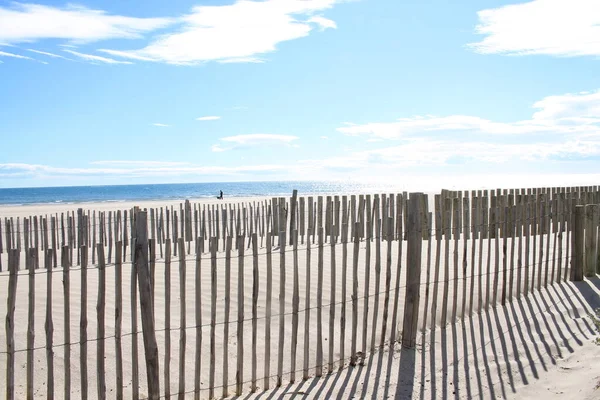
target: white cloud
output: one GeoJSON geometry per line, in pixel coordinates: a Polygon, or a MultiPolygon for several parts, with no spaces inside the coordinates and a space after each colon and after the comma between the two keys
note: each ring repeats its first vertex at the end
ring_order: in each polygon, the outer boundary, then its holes
{"type": "Polygon", "coordinates": [[[222,64],[243,63],[262,63],[266,62],[262,59],[254,57],[239,57],[235,58],[231,58],[219,60],[217,62],[222,64]]]}
{"type": "Polygon", "coordinates": [[[310,22],[315,23],[323,30],[331,28],[331,29],[335,29],[337,28],[337,24],[332,20],[325,18],[321,16],[313,16],[306,21],[310,22]]]}
{"type": "Polygon", "coordinates": [[[52,53],[48,52],[41,51],[33,49],[27,49],[27,51],[33,52],[39,54],[47,56],[54,58],[58,58],[68,60],[72,60],[66,57],[52,53]]]}
{"type": "Polygon", "coordinates": [[[201,121],[207,121],[218,120],[222,118],[219,116],[204,116],[202,117],[196,118],[196,120],[201,121]]]}
{"type": "Polygon", "coordinates": [[[192,164],[188,162],[154,161],[131,160],[102,160],[89,163],[95,165],[123,166],[151,167],[168,167],[190,165],[192,164]]]}
{"type": "Polygon", "coordinates": [[[134,50],[100,49],[113,56],[140,60],[162,62],[179,65],[191,65],[209,61],[230,62],[259,62],[258,55],[274,51],[279,43],[308,36],[315,27],[322,29],[335,27],[335,22],[314,14],[330,8],[340,0],[270,0],[260,1],[238,0],[234,4],[217,6],[195,6],[190,14],[182,16],[179,20],[183,25],[176,31],[159,36],[145,47],[134,50]]]}
{"type": "Polygon", "coordinates": [[[131,62],[127,61],[120,61],[105,57],[94,55],[77,52],[72,50],[64,49],[63,51],[67,52],[85,60],[93,62],[100,62],[110,64],[132,64],[131,62]]]}
{"type": "Polygon", "coordinates": [[[154,123],[151,125],[155,126],[160,127],[168,127],[171,125],[160,123],[154,123]]]}
{"type": "Polygon", "coordinates": [[[264,146],[283,145],[292,146],[294,141],[298,139],[298,137],[289,135],[265,134],[249,134],[245,135],[241,135],[226,137],[219,139],[225,143],[217,144],[212,146],[212,151],[219,152],[231,150],[237,148],[256,146],[264,146]]]}
{"type": "Polygon", "coordinates": [[[600,91],[544,97],[533,105],[535,111],[530,119],[514,122],[496,122],[474,116],[456,115],[443,117],[423,116],[404,118],[387,123],[346,124],[336,130],[350,136],[365,135],[368,141],[392,141],[390,146],[351,152],[346,155],[325,160],[311,160],[313,164],[328,169],[358,169],[381,165],[392,169],[422,166],[469,165],[479,167],[483,165],[516,162],[534,163],[539,162],[555,163],[563,161],[581,161],[600,158],[600,91]]]}
{"type": "Polygon", "coordinates": [[[330,138],[327,136],[320,136],[320,139],[327,140],[330,138]]]}
{"type": "Polygon", "coordinates": [[[477,33],[485,36],[481,41],[468,45],[477,52],[486,54],[493,53],[516,55],[540,54],[556,56],[600,56],[600,2],[596,0],[536,0],[528,2],[489,9],[478,12],[479,22],[476,28],[477,33]]]}
{"type": "Polygon", "coordinates": [[[8,57],[21,59],[30,60],[34,60],[33,58],[8,52],[0,51],[0,57],[8,57]]]}
{"type": "Polygon", "coordinates": [[[82,6],[68,5],[62,8],[35,4],[12,3],[13,7],[0,7],[0,41],[11,43],[33,42],[42,39],[62,39],[77,42],[90,42],[102,40],[119,38],[132,39],[141,38],[144,34],[172,24],[175,20],[168,18],[136,18],[109,14],[104,11],[90,9],[82,6]]]}
{"type": "Polygon", "coordinates": [[[99,161],[91,164],[108,165],[103,168],[65,168],[39,164],[9,163],[0,164],[0,176],[5,177],[33,178],[38,177],[52,177],[83,176],[90,177],[95,176],[104,177],[108,176],[117,177],[145,177],[178,176],[187,175],[191,176],[212,175],[241,175],[255,173],[272,172],[286,169],[280,165],[255,165],[231,167],[209,166],[202,166],[183,163],[179,163],[144,161],[99,161]]]}
{"type": "Polygon", "coordinates": [[[530,119],[513,122],[497,122],[475,116],[461,115],[454,115],[442,117],[430,116],[418,116],[407,118],[401,118],[394,122],[355,124],[346,124],[336,130],[348,135],[366,135],[376,139],[396,139],[427,134],[442,134],[446,135],[451,132],[493,135],[516,135],[520,136],[534,134],[558,135],[563,134],[592,134],[600,132],[600,91],[546,97],[535,103],[532,107],[537,110],[530,119]]]}

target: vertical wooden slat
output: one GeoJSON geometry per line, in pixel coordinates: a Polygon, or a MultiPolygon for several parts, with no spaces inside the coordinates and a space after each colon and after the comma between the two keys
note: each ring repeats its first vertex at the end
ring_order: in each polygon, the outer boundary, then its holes
{"type": "MultiPolygon", "coordinates": [[[[185,369],[186,347],[186,268],[185,245],[184,237],[178,237],[179,257],[179,270],[180,292],[180,307],[179,352],[179,380],[178,399],[183,400],[185,397],[185,369]]],[[[176,231],[174,228],[174,235],[176,231]]]]}
{"type": "MultiPolygon", "coordinates": [[[[3,254],[4,250],[3,246],[2,231],[2,220],[0,217],[0,272],[4,271],[3,270],[2,263],[2,259],[1,255],[3,254]]],[[[10,249],[7,249],[7,253],[8,251],[10,249]]],[[[55,248],[54,245],[53,248],[55,248]]]]}
{"type": "Polygon", "coordinates": [[[539,259],[538,270],[537,289],[541,291],[544,260],[545,253],[544,250],[544,236],[546,228],[546,217],[545,219],[546,205],[545,196],[540,196],[541,198],[538,207],[539,234],[540,238],[539,245],[539,259]]]}
{"type": "MultiPolygon", "coordinates": [[[[280,256],[280,274],[279,278],[280,280],[279,303],[279,322],[278,351],[277,387],[282,386],[283,366],[283,362],[285,334],[285,297],[286,292],[285,288],[286,284],[286,276],[285,253],[286,243],[284,230],[279,232],[280,256]]],[[[285,228],[285,223],[280,218],[281,226],[285,228]]],[[[280,208],[284,203],[281,198],[280,200],[280,208]]]]}
{"type": "Polygon", "coordinates": [[[515,232],[517,223],[516,220],[516,213],[517,209],[514,204],[514,200],[512,198],[510,201],[510,205],[508,209],[508,235],[510,239],[510,265],[509,288],[509,294],[508,292],[509,301],[512,301],[513,297],[515,280],[514,276],[515,272],[515,232]]]}
{"type": "MultiPolygon", "coordinates": [[[[305,301],[304,342],[303,371],[303,379],[307,380],[309,376],[309,347],[311,339],[310,334],[310,306],[311,262],[311,247],[310,236],[312,232],[312,198],[309,197],[309,225],[307,230],[306,253],[306,267],[305,272],[306,276],[305,289],[305,301]]],[[[270,307],[268,307],[267,311],[269,318],[269,324],[270,322],[270,307]]],[[[270,294],[269,285],[267,288],[267,297],[270,294]]],[[[266,369],[264,374],[268,375],[268,370],[266,369]]],[[[266,346],[269,350],[269,343],[267,342],[266,346]]],[[[270,255],[267,262],[269,263],[270,255]]],[[[268,246],[268,252],[270,249],[268,246]]]]}
{"type": "MultiPolygon", "coordinates": [[[[87,246],[82,246],[79,252],[81,256],[81,284],[80,323],[80,362],[81,384],[81,399],[83,400],[88,398],[88,372],[87,361],[88,357],[87,350],[87,327],[88,323],[87,316],[87,280],[88,258],[88,250],[87,246]]],[[[104,262],[103,258],[101,261],[99,254],[99,263],[104,262]]]]}
{"type": "Polygon", "coordinates": [[[575,205],[574,218],[572,253],[573,260],[571,270],[571,281],[583,281],[584,248],[584,237],[585,221],[584,212],[585,206],[579,205],[575,205]]]}
{"type": "Polygon", "coordinates": [[[218,249],[218,237],[212,237],[209,243],[211,258],[211,310],[210,333],[210,356],[209,364],[210,362],[209,371],[209,398],[214,398],[215,376],[216,329],[216,311],[217,293],[216,295],[217,287],[217,264],[216,253],[218,249]]]}
{"type": "MultiPolygon", "coordinates": [[[[427,326],[428,318],[427,320],[428,307],[428,303],[430,292],[431,260],[431,255],[432,247],[433,237],[432,233],[429,237],[427,246],[426,277],[426,281],[424,311],[423,321],[422,328],[422,332],[425,333],[427,326]]],[[[431,233],[432,227],[432,213],[424,213],[424,216],[427,220],[427,228],[431,233]]],[[[400,288],[396,287],[396,296],[398,296],[400,288]]],[[[398,270],[398,278],[400,275],[400,267],[398,270]]],[[[398,300],[396,297],[395,303],[398,304],[398,300]]],[[[399,263],[401,259],[401,253],[399,256],[399,263]]],[[[395,332],[394,325],[392,332],[395,332]]],[[[395,341],[390,340],[391,344],[395,341]]],[[[400,244],[403,240],[399,240],[400,244]]]]}
{"type": "Polygon", "coordinates": [[[453,255],[453,264],[454,268],[453,275],[453,293],[451,322],[453,323],[456,321],[457,313],[458,292],[459,280],[459,238],[460,234],[459,229],[460,227],[459,222],[461,218],[459,197],[452,198],[452,232],[451,236],[454,238],[453,255]]]}
{"type": "Polygon", "coordinates": [[[53,340],[54,326],[53,328],[52,305],[53,283],[53,279],[52,275],[53,271],[52,262],[53,264],[53,254],[56,250],[54,248],[45,250],[45,260],[46,268],[48,271],[47,275],[46,298],[46,315],[45,322],[46,344],[47,372],[47,398],[50,400],[54,399],[54,363],[53,340]]]}
{"type": "Polygon", "coordinates": [[[112,261],[112,256],[113,240],[113,236],[112,215],[112,211],[109,211],[108,214],[108,263],[110,264],[112,261]]]}
{"type": "MultiPolygon", "coordinates": [[[[229,396],[228,384],[229,366],[229,323],[230,315],[231,293],[231,267],[232,233],[230,229],[230,233],[226,240],[225,267],[225,303],[224,328],[223,367],[223,392],[222,396],[225,397],[229,396]]],[[[199,287],[197,282],[197,291],[199,287]]],[[[195,373],[199,374],[199,370],[195,373]]],[[[197,355],[197,361],[199,358],[197,355]]]]}
{"type": "Polygon", "coordinates": [[[332,372],[334,367],[334,334],[335,328],[336,286],[336,268],[335,229],[332,225],[330,229],[330,280],[330,303],[329,307],[330,311],[329,320],[329,333],[328,342],[329,346],[328,357],[329,372],[332,372]]]}
{"type": "Polygon", "coordinates": [[[171,318],[170,314],[171,302],[171,239],[166,237],[165,244],[164,262],[165,266],[164,274],[165,280],[165,346],[164,381],[164,397],[169,400],[170,397],[170,372],[171,350],[171,318]]]}
{"type": "Polygon", "coordinates": [[[557,283],[560,283],[562,279],[563,255],[563,233],[565,229],[565,219],[564,206],[565,200],[564,193],[560,193],[557,202],[558,206],[558,219],[559,219],[557,231],[558,230],[557,236],[558,238],[557,272],[556,279],[557,283]]]}
{"type": "Polygon", "coordinates": [[[51,220],[52,239],[51,243],[53,252],[53,260],[52,267],[55,268],[57,267],[57,250],[56,252],[58,242],[57,219],[57,217],[52,217],[51,220]]]}
{"type": "MultiPolygon", "coordinates": [[[[135,400],[139,398],[139,371],[138,348],[138,319],[137,296],[137,267],[135,261],[135,252],[132,252],[131,259],[130,302],[131,318],[132,340],[132,399],[135,400]]],[[[136,240],[134,236],[135,232],[132,230],[131,244],[131,248],[135,248],[135,242],[136,240]]],[[[126,252],[125,243],[124,244],[124,254],[126,252]]],[[[125,223],[127,222],[127,218],[125,218],[125,223]]],[[[125,259],[125,254],[123,256],[125,259]]]]}
{"type": "MultiPolygon", "coordinates": [[[[160,396],[158,348],[156,338],[153,308],[152,291],[152,287],[148,257],[148,234],[147,211],[137,211],[135,218],[135,235],[136,239],[135,254],[135,261],[137,268],[137,272],[140,296],[140,313],[141,317],[147,379],[148,397],[151,400],[158,400],[160,396]]],[[[99,326],[103,327],[104,323],[99,321],[99,326]]],[[[103,349],[98,353],[103,355],[103,349]]],[[[99,307],[102,311],[103,315],[103,307],[99,307]]]]}
{"type": "Polygon", "coordinates": [[[506,300],[508,281],[508,266],[507,243],[508,236],[507,232],[509,225],[509,207],[501,207],[502,218],[501,225],[503,233],[502,237],[503,241],[502,250],[503,257],[502,266],[502,282],[501,301],[501,305],[505,306],[506,300]]]}
{"type": "MultiPolygon", "coordinates": [[[[69,259],[69,246],[62,246],[61,261],[63,269],[63,285],[64,307],[63,311],[64,321],[64,342],[70,344],[70,282],[69,259]]],[[[65,345],[64,350],[64,399],[67,400],[71,398],[71,372],[70,349],[70,345],[65,345]]]]}
{"type": "Polygon", "coordinates": [[[443,198],[442,208],[444,215],[443,214],[444,234],[444,281],[442,304],[441,326],[444,327],[447,323],[447,319],[449,292],[449,285],[450,267],[449,262],[450,246],[452,205],[451,198],[443,198]]]}
{"type": "Polygon", "coordinates": [[[392,258],[392,242],[391,244],[393,229],[393,218],[389,217],[386,217],[387,221],[385,225],[387,230],[384,234],[384,239],[387,241],[386,264],[385,291],[384,292],[384,303],[382,325],[382,331],[380,340],[380,344],[381,348],[384,345],[386,336],[388,315],[389,311],[389,301],[391,288],[392,258]]]}
{"type": "Polygon", "coordinates": [[[531,209],[530,204],[527,199],[524,204],[524,214],[525,222],[524,226],[525,246],[524,271],[524,275],[523,292],[526,297],[529,292],[530,263],[530,248],[531,218],[531,209]]]}
{"type": "Polygon", "coordinates": [[[538,228],[539,216],[538,214],[540,209],[539,206],[540,197],[536,195],[531,203],[531,222],[532,220],[531,232],[533,241],[532,244],[532,259],[531,264],[532,268],[531,285],[531,292],[535,289],[537,266],[536,258],[538,253],[537,244],[538,228]]]}
{"type": "Polygon", "coordinates": [[[379,197],[375,195],[374,201],[375,217],[374,215],[375,233],[375,241],[376,239],[375,248],[375,285],[374,300],[373,315],[371,339],[370,348],[373,353],[375,348],[379,304],[381,268],[381,238],[380,234],[381,230],[381,221],[380,214],[379,197]]]}
{"type": "MultiPolygon", "coordinates": [[[[270,377],[271,329],[272,299],[272,242],[271,233],[267,231],[266,242],[266,258],[267,256],[266,265],[267,282],[266,293],[265,327],[265,348],[264,371],[264,388],[265,390],[269,389],[270,383],[269,377],[270,377]]],[[[307,243],[308,247],[309,243],[307,243]]]]}
{"type": "Polygon", "coordinates": [[[27,337],[27,367],[26,371],[27,399],[32,400],[34,399],[33,385],[34,385],[34,350],[33,350],[35,343],[34,341],[35,337],[35,270],[34,272],[35,259],[38,253],[36,248],[28,248],[26,252],[29,274],[28,281],[29,285],[28,300],[28,314],[27,337]]]}
{"type": "MultiPolygon", "coordinates": [[[[436,326],[437,310],[437,302],[439,283],[439,277],[441,257],[441,246],[443,233],[442,224],[442,199],[440,194],[436,194],[434,198],[435,223],[436,237],[435,263],[434,284],[432,300],[431,323],[431,329],[435,330],[436,326]]],[[[480,285],[480,304],[481,302],[481,283],[480,285]]]]}
{"type": "Polygon", "coordinates": [[[291,350],[291,367],[290,382],[295,382],[296,370],[296,357],[298,337],[298,323],[299,301],[299,275],[298,252],[298,230],[296,229],[290,233],[293,237],[293,284],[292,305],[293,309],[292,316],[292,327],[291,350]]]}
{"type": "Polygon", "coordinates": [[[98,272],[99,276],[98,280],[97,315],[97,350],[97,377],[98,381],[97,388],[98,399],[106,399],[106,393],[105,360],[105,301],[106,297],[105,280],[105,262],[104,247],[102,244],[98,244],[98,272]]]}
{"type": "Polygon", "coordinates": [[[290,230],[289,228],[290,236],[290,240],[289,245],[293,245],[293,241],[294,239],[292,236],[293,232],[298,229],[297,224],[296,218],[297,202],[297,197],[298,191],[294,188],[292,196],[290,200],[290,211],[289,215],[290,223],[290,230]]]}
{"type": "Polygon", "coordinates": [[[471,238],[470,231],[470,204],[468,194],[466,190],[465,195],[462,199],[462,222],[461,227],[463,230],[463,245],[462,268],[462,298],[461,319],[466,315],[467,289],[467,282],[468,278],[467,274],[468,264],[467,258],[468,250],[468,242],[471,238]]]}
{"type": "Polygon", "coordinates": [[[597,259],[595,238],[594,234],[597,228],[594,224],[594,209],[598,206],[594,204],[587,204],[585,207],[585,248],[584,252],[585,256],[585,268],[584,266],[585,276],[590,277],[595,276],[596,272],[596,263],[597,259]]]}
{"type": "MultiPolygon", "coordinates": [[[[14,382],[15,374],[15,354],[14,331],[15,323],[14,316],[16,301],[16,293],[18,277],[17,270],[18,272],[19,258],[20,254],[18,249],[13,249],[8,247],[8,267],[9,271],[8,294],[7,306],[6,325],[7,355],[6,374],[6,398],[9,400],[14,400],[15,392],[14,382]]],[[[10,235],[10,230],[8,220],[7,221],[6,235],[10,235]]],[[[7,238],[7,243],[11,242],[7,238]]]]}
{"type": "MultiPolygon", "coordinates": [[[[516,266],[517,273],[516,296],[517,299],[520,298],[521,292],[522,283],[523,267],[523,232],[525,224],[525,218],[524,199],[525,195],[522,194],[518,196],[517,204],[516,219],[517,223],[516,230],[516,234],[518,243],[517,246],[517,268],[516,266]]],[[[522,188],[522,192],[524,191],[522,188]]]]}
{"type": "Polygon", "coordinates": [[[357,351],[357,336],[358,314],[358,262],[360,246],[360,237],[356,234],[359,228],[359,223],[355,221],[354,228],[354,234],[353,262],[352,297],[352,322],[351,345],[351,356],[350,365],[355,366],[358,360],[357,351]]]}
{"type": "Polygon", "coordinates": [[[556,278],[557,254],[557,244],[559,220],[560,216],[558,214],[558,192],[554,197],[552,201],[552,232],[553,238],[552,263],[552,267],[550,280],[550,284],[553,285],[556,278]]]}
{"type": "Polygon", "coordinates": [[[116,398],[119,400],[123,400],[123,364],[122,341],[122,318],[123,308],[122,301],[123,297],[122,284],[122,242],[118,240],[115,244],[115,343],[116,365],[116,398]]]}
{"type": "Polygon", "coordinates": [[[319,223],[318,244],[318,263],[317,300],[317,336],[316,369],[316,376],[318,377],[322,376],[323,359],[322,316],[323,279],[323,228],[319,223]]]}
{"type": "MultiPolygon", "coordinates": [[[[306,229],[305,217],[306,219],[305,212],[305,197],[300,197],[299,202],[300,200],[299,207],[299,231],[301,238],[301,243],[303,246],[304,242],[304,238],[306,229]]],[[[0,227],[0,248],[1,246],[1,225],[0,227]]],[[[261,237],[262,235],[262,230],[261,232],[261,237]]]]}
{"type": "MultiPolygon", "coordinates": [[[[195,329],[196,333],[195,344],[195,363],[194,386],[194,398],[199,400],[200,396],[201,357],[202,335],[202,317],[201,286],[202,282],[201,275],[201,254],[201,242],[200,238],[196,236],[195,247],[196,256],[195,275],[195,283],[194,287],[195,295],[195,329]]],[[[227,279],[226,303],[229,299],[228,287],[229,285],[229,279],[227,279]]],[[[226,321],[225,325],[228,330],[228,308],[227,310],[226,321]]],[[[226,392],[226,380],[223,387],[226,392]]],[[[227,365],[226,358],[225,359],[225,365],[227,365]]],[[[227,340],[225,340],[225,344],[227,345],[227,340]]],[[[224,338],[228,338],[227,334],[224,338]]],[[[197,234],[197,229],[195,233],[197,234]]]]}
{"type": "Polygon", "coordinates": [[[257,390],[257,334],[258,322],[257,324],[258,310],[259,278],[258,251],[258,242],[256,233],[252,233],[252,246],[253,268],[253,280],[252,303],[252,376],[251,391],[254,392],[257,390]]]}
{"type": "MultiPolygon", "coordinates": [[[[367,344],[369,313],[370,289],[371,259],[372,225],[371,214],[371,195],[366,195],[366,221],[365,244],[365,278],[364,295],[363,318],[362,343],[362,353],[367,354],[367,344]]],[[[340,342],[340,359],[344,360],[345,342],[346,310],[346,286],[347,264],[347,224],[342,224],[342,240],[343,244],[342,257],[342,300],[340,342]]],[[[342,361],[340,368],[344,365],[342,361]]]]}
{"type": "Polygon", "coordinates": [[[126,258],[127,248],[129,240],[130,240],[128,236],[128,225],[127,210],[124,210],[123,213],[123,240],[122,238],[123,244],[123,262],[125,262],[126,258]]]}
{"type": "MultiPolygon", "coordinates": [[[[398,307],[400,291],[400,285],[402,269],[402,263],[403,241],[401,237],[398,241],[398,252],[396,270],[396,280],[394,290],[394,297],[390,341],[391,346],[395,343],[398,330],[398,324],[397,320],[398,316],[398,307]]],[[[432,240],[431,229],[431,224],[429,216],[430,213],[426,212],[427,208],[423,207],[423,217],[426,221],[424,227],[427,231],[427,239],[430,244],[432,240]]],[[[396,223],[401,224],[394,227],[394,223],[390,224],[393,229],[390,235],[390,246],[396,235],[396,233],[402,231],[402,220],[396,216],[396,223]]],[[[429,276],[430,265],[431,261],[430,256],[431,250],[431,246],[429,243],[428,250],[427,273],[429,276]]],[[[427,203],[428,199],[427,196],[423,196],[423,202],[427,203]]],[[[401,205],[401,202],[397,202],[396,204],[399,209],[401,205]]],[[[429,282],[425,290],[429,291],[429,282]]],[[[424,324],[426,324],[426,316],[424,319],[424,324]]],[[[427,309],[427,302],[424,308],[427,309]]]]}
{"type": "Polygon", "coordinates": [[[237,236],[238,262],[238,307],[237,334],[237,355],[236,378],[236,395],[239,396],[242,394],[243,386],[243,364],[244,336],[243,332],[244,312],[244,241],[242,236],[237,236]]]}
{"type": "Polygon", "coordinates": [[[422,194],[418,193],[411,193],[408,202],[408,213],[407,217],[408,229],[407,256],[407,288],[405,298],[405,309],[403,327],[402,346],[408,348],[414,348],[416,341],[419,301],[421,266],[422,242],[422,236],[418,230],[422,227],[421,216],[421,211],[422,203],[421,198],[422,194]]]}

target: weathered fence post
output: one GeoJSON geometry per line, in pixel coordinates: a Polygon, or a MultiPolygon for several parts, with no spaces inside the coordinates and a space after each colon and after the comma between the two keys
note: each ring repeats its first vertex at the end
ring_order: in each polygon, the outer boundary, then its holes
{"type": "Polygon", "coordinates": [[[584,206],[580,205],[574,205],[574,221],[572,251],[571,281],[583,281],[584,247],[584,206]]]}
{"type": "Polygon", "coordinates": [[[408,230],[407,255],[407,288],[405,298],[405,309],[403,325],[402,342],[403,347],[410,348],[414,348],[416,344],[417,324],[418,320],[419,300],[419,295],[421,271],[422,236],[420,230],[422,226],[421,217],[422,193],[411,193],[408,202],[407,228],[408,230]]]}
{"type": "Polygon", "coordinates": [[[597,255],[596,242],[596,231],[598,224],[595,220],[597,215],[598,205],[594,204],[589,204],[585,206],[585,263],[584,271],[585,276],[590,277],[595,276],[596,272],[597,255]]]}
{"type": "Polygon", "coordinates": [[[159,399],[160,395],[159,380],[159,368],[158,351],[156,339],[153,312],[151,281],[148,260],[147,216],[146,211],[137,211],[135,218],[135,236],[136,240],[135,249],[135,260],[138,279],[141,309],[142,331],[145,351],[148,391],[148,395],[150,399],[159,399]]]}
{"type": "MultiPolygon", "coordinates": [[[[6,322],[7,357],[6,372],[6,398],[11,400],[15,398],[14,388],[15,366],[14,320],[14,315],[16,303],[16,295],[19,259],[19,253],[18,249],[11,249],[9,246],[8,251],[8,264],[9,272],[8,295],[6,322]]],[[[9,229],[7,229],[7,238],[9,233],[9,229]]]]}

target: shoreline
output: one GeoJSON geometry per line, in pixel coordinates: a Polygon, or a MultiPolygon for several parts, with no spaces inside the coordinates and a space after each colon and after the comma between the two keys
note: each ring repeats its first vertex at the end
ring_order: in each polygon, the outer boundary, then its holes
{"type": "Polygon", "coordinates": [[[175,206],[188,200],[194,204],[204,205],[237,203],[269,200],[274,196],[259,196],[255,197],[231,197],[220,200],[213,198],[199,198],[159,200],[133,200],[75,203],[41,203],[17,205],[10,205],[0,204],[0,217],[27,217],[31,215],[52,214],[69,211],[74,211],[80,208],[85,210],[106,211],[110,211],[122,209],[129,209],[135,206],[142,208],[155,208],[175,206]]]}

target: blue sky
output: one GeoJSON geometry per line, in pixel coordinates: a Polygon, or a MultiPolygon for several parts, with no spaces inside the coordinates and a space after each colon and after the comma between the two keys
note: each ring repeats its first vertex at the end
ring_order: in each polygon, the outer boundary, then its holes
{"type": "Polygon", "coordinates": [[[594,184],[600,175],[600,77],[600,3],[596,0],[475,1],[313,0],[222,1],[212,0],[99,2],[91,1],[72,3],[41,0],[34,3],[0,1],[0,187],[54,186],[59,185],[309,179],[440,181],[475,185],[528,184],[594,184]]]}

